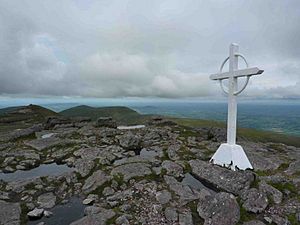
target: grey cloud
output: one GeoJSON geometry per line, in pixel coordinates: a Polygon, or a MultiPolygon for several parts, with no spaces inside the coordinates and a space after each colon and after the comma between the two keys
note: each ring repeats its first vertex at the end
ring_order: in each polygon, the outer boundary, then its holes
{"type": "Polygon", "coordinates": [[[229,42],[238,42],[242,53],[246,55],[251,65],[256,65],[266,70],[264,74],[251,80],[250,86],[243,96],[251,96],[300,97],[299,89],[300,77],[300,50],[297,46],[300,39],[299,14],[300,2],[296,0],[280,1],[267,0],[263,1],[216,1],[176,0],[154,1],[138,0],[129,1],[105,0],[101,1],[67,0],[63,1],[11,0],[0,0],[0,94],[16,94],[103,97],[138,96],[181,97],[222,96],[218,84],[209,80],[208,75],[217,71],[221,62],[227,55],[229,42]]]}

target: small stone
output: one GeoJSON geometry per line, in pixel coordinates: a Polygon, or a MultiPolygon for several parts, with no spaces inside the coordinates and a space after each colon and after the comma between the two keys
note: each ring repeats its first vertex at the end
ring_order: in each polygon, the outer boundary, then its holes
{"type": "Polygon", "coordinates": [[[45,193],[41,195],[38,197],[38,201],[39,207],[49,209],[55,206],[56,200],[56,196],[51,192],[47,193],[45,193]]]}
{"type": "Polygon", "coordinates": [[[25,166],[21,165],[17,165],[16,168],[18,170],[25,170],[27,168],[25,166]]]}
{"type": "Polygon", "coordinates": [[[242,206],[245,209],[249,212],[258,213],[260,213],[265,210],[268,205],[268,199],[266,195],[262,192],[260,192],[256,189],[255,188],[251,188],[250,190],[245,191],[242,195],[242,199],[246,200],[245,201],[242,206]]]}
{"type": "Polygon", "coordinates": [[[119,185],[117,181],[116,180],[112,180],[111,183],[111,188],[116,189],[117,189],[119,185]]]}
{"type": "Polygon", "coordinates": [[[108,201],[108,203],[112,208],[117,206],[119,203],[118,201],[108,201]]]}
{"type": "Polygon", "coordinates": [[[16,170],[15,169],[9,166],[6,166],[3,170],[4,173],[12,173],[16,170]]]}
{"type": "Polygon", "coordinates": [[[264,220],[269,223],[271,224],[272,223],[272,219],[269,217],[264,217],[264,220]]]}
{"type": "Polygon", "coordinates": [[[252,220],[250,221],[244,222],[243,225],[264,225],[266,224],[258,220],[252,220]]]}
{"type": "Polygon", "coordinates": [[[43,213],[44,216],[48,218],[52,216],[54,214],[50,211],[45,210],[43,213]]]}
{"type": "Polygon", "coordinates": [[[191,212],[187,212],[185,213],[180,213],[179,216],[179,225],[193,225],[193,223],[194,225],[192,216],[191,212]]]}
{"type": "Polygon", "coordinates": [[[94,199],[86,198],[88,199],[84,199],[82,203],[85,205],[89,205],[93,203],[94,201],[94,199]]]}
{"type": "Polygon", "coordinates": [[[90,215],[97,214],[103,210],[103,208],[99,207],[92,205],[94,206],[89,206],[85,207],[84,211],[84,215],[90,215]]]}
{"type": "Polygon", "coordinates": [[[43,189],[43,185],[39,184],[35,186],[35,190],[36,189],[40,190],[43,189]]]}
{"type": "Polygon", "coordinates": [[[46,223],[44,222],[40,222],[36,225],[46,225],[46,223]]]}
{"type": "Polygon", "coordinates": [[[160,213],[161,212],[163,208],[162,209],[162,205],[160,205],[154,204],[153,207],[155,213],[160,213]]]}
{"type": "Polygon", "coordinates": [[[79,172],[82,177],[86,177],[94,167],[94,163],[95,164],[93,160],[83,159],[77,159],[74,163],[75,171],[79,172]]]}
{"type": "Polygon", "coordinates": [[[291,163],[288,168],[285,172],[286,173],[289,175],[296,174],[294,173],[300,172],[300,160],[298,160],[296,161],[291,163]]]}
{"type": "Polygon", "coordinates": [[[128,132],[125,133],[125,134],[118,137],[119,142],[120,146],[124,148],[124,149],[131,150],[137,150],[141,149],[141,141],[142,141],[141,137],[134,134],[130,131],[128,132]]]}
{"type": "Polygon", "coordinates": [[[182,166],[181,166],[174,162],[169,160],[165,160],[164,162],[163,160],[162,167],[164,169],[166,169],[168,175],[176,177],[179,177],[183,175],[183,170],[182,166]]]}
{"type": "Polygon", "coordinates": [[[109,187],[105,187],[102,192],[102,193],[104,196],[108,196],[114,194],[115,192],[113,188],[109,187]]]}
{"type": "Polygon", "coordinates": [[[159,203],[162,204],[167,204],[172,198],[171,193],[169,191],[165,190],[164,190],[162,191],[161,191],[156,194],[156,198],[159,203]]]}
{"type": "Polygon", "coordinates": [[[129,221],[128,220],[125,215],[121,215],[123,216],[118,217],[115,222],[117,225],[130,225],[129,221]]]}
{"type": "Polygon", "coordinates": [[[4,166],[5,164],[5,166],[10,164],[14,161],[15,157],[11,157],[13,156],[9,157],[8,157],[4,159],[3,164],[4,166]]]}
{"type": "Polygon", "coordinates": [[[3,200],[9,200],[10,198],[9,197],[9,193],[7,192],[0,191],[0,199],[3,200]]]}
{"type": "Polygon", "coordinates": [[[44,209],[35,208],[35,209],[27,213],[27,216],[31,218],[41,218],[43,216],[44,210],[44,209]]]}
{"type": "Polygon", "coordinates": [[[132,208],[130,204],[124,204],[120,206],[120,210],[123,212],[127,212],[132,208]]]}
{"type": "Polygon", "coordinates": [[[176,209],[171,207],[167,207],[165,210],[165,215],[166,219],[170,222],[176,222],[178,219],[178,212],[177,214],[176,209]]]}
{"type": "Polygon", "coordinates": [[[36,207],[35,206],[32,202],[28,202],[30,203],[26,203],[26,205],[27,209],[31,211],[32,210],[36,207]]]}
{"type": "Polygon", "coordinates": [[[273,223],[277,225],[290,225],[290,223],[287,218],[279,216],[280,215],[274,214],[272,214],[270,215],[272,222],[273,223]]]}
{"type": "Polygon", "coordinates": [[[160,175],[162,171],[162,167],[153,167],[152,169],[156,175],[160,175]]]}
{"type": "Polygon", "coordinates": [[[269,196],[271,197],[275,204],[279,204],[281,203],[283,198],[283,194],[278,190],[272,186],[268,184],[264,181],[263,181],[259,183],[259,189],[260,191],[265,193],[269,196]]]}
{"type": "Polygon", "coordinates": [[[127,185],[125,183],[121,185],[120,188],[122,190],[123,190],[127,189],[127,185]]]}

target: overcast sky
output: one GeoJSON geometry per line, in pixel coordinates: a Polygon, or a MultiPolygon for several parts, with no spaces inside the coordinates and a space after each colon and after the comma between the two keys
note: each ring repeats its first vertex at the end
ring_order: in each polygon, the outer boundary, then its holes
{"type": "Polygon", "coordinates": [[[218,71],[221,63],[228,54],[229,43],[234,42],[240,44],[240,52],[246,56],[250,66],[257,66],[265,70],[264,74],[252,78],[248,88],[242,95],[254,97],[300,97],[300,0],[293,0],[230,0],[213,0],[209,1],[193,0],[105,0],[101,1],[83,0],[0,0],[0,95],[38,96],[43,95],[58,96],[109,97],[182,97],[211,97],[222,96],[218,83],[209,80],[209,75],[218,71]]]}

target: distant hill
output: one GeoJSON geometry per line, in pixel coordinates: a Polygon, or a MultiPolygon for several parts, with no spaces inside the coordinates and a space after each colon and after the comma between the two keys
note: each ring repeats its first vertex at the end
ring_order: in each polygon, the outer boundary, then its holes
{"type": "Polygon", "coordinates": [[[0,131],[6,131],[14,129],[16,127],[20,128],[24,128],[32,125],[37,123],[44,122],[46,117],[53,116],[57,116],[58,114],[50,110],[37,105],[29,105],[27,106],[10,107],[6,108],[0,109],[0,131]]]}
{"type": "Polygon", "coordinates": [[[92,119],[93,120],[95,120],[100,117],[111,117],[115,120],[120,124],[126,125],[133,124],[142,123],[145,119],[149,117],[149,116],[139,114],[139,113],[134,110],[127,107],[120,106],[110,107],[92,107],[84,105],[80,105],[82,106],[77,106],[63,111],[59,113],[61,115],[65,117],[88,117],[92,119]]]}

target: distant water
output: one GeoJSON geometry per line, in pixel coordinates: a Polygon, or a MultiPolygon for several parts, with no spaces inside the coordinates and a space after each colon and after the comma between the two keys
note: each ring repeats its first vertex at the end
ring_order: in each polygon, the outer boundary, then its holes
{"type": "MultiPolygon", "coordinates": [[[[19,105],[24,105],[32,103],[41,105],[57,112],[79,105],[88,105],[96,107],[109,106],[127,106],[132,108],[143,114],[159,114],[187,118],[204,119],[222,121],[226,121],[227,117],[227,103],[225,98],[221,101],[195,100],[179,100],[157,99],[62,99],[20,99],[12,101],[4,100],[0,100],[0,108],[19,105]]],[[[293,135],[300,136],[300,100],[240,100],[238,104],[238,126],[258,129],[293,135]]]]}
{"type": "MultiPolygon", "coordinates": [[[[243,127],[252,128],[299,136],[300,136],[300,102],[270,101],[258,101],[250,102],[239,102],[238,107],[238,126],[243,127]]],[[[146,114],[155,114],[170,115],[176,117],[202,119],[222,121],[226,121],[227,117],[227,102],[173,102],[171,103],[167,103],[145,106],[138,106],[134,107],[138,112],[146,114]]]]}

